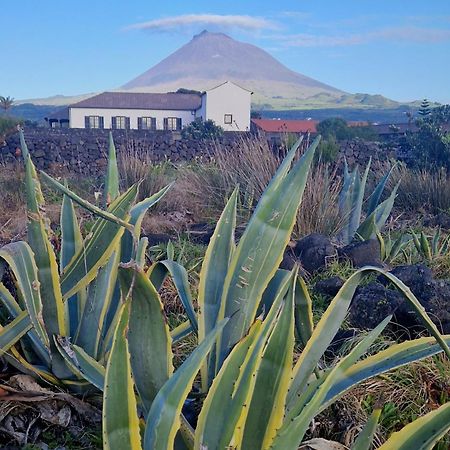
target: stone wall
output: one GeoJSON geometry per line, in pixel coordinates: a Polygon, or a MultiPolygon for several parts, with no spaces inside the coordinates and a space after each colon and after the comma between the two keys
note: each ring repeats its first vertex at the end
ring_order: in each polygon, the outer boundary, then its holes
{"type": "MultiPolygon", "coordinates": [[[[30,152],[37,167],[55,174],[69,172],[92,176],[103,174],[106,163],[109,130],[61,129],[37,128],[25,130],[25,138],[30,152]]],[[[218,146],[232,151],[239,143],[242,133],[227,133],[216,143],[209,140],[190,140],[181,138],[180,133],[160,131],[156,132],[137,130],[114,130],[113,135],[118,154],[127,150],[135,154],[144,153],[148,154],[153,161],[157,162],[169,159],[174,162],[199,158],[210,158],[218,146]]],[[[337,164],[342,165],[345,156],[350,167],[356,165],[365,166],[372,157],[372,168],[383,170],[390,160],[396,157],[396,150],[378,142],[368,142],[357,139],[343,142],[337,164]]],[[[0,159],[4,162],[13,162],[20,158],[20,145],[18,133],[8,137],[5,144],[0,149],[0,159]]]]}
{"type": "MultiPolygon", "coordinates": [[[[94,176],[104,172],[108,148],[108,142],[109,130],[63,129],[38,128],[25,130],[25,139],[31,155],[37,167],[54,173],[63,171],[94,176]]],[[[210,140],[193,140],[181,138],[180,133],[159,131],[155,132],[138,130],[113,130],[113,136],[118,155],[127,150],[137,154],[145,152],[153,161],[157,162],[168,159],[172,161],[189,160],[200,157],[210,158],[218,144],[210,140]]],[[[5,162],[13,162],[20,157],[20,145],[18,133],[8,137],[5,144],[0,149],[0,158],[5,162]]],[[[240,133],[225,133],[218,142],[222,148],[231,149],[239,143],[240,133]]]]}

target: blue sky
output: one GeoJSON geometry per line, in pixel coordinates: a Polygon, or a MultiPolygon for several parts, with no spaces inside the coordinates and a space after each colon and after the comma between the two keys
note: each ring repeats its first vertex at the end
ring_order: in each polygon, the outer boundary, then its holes
{"type": "Polygon", "coordinates": [[[290,68],[346,91],[376,93],[401,101],[426,98],[450,103],[450,0],[376,0],[326,0],[306,1],[290,0],[268,1],[264,0],[190,1],[163,1],[135,0],[127,2],[114,0],[75,0],[71,1],[25,0],[18,2],[2,0],[1,4],[2,30],[0,41],[0,95],[10,95],[18,99],[44,97],[57,94],[72,95],[116,88],[148,69],[189,40],[193,35],[205,29],[225,32],[233,37],[262,47],[290,68]]]}

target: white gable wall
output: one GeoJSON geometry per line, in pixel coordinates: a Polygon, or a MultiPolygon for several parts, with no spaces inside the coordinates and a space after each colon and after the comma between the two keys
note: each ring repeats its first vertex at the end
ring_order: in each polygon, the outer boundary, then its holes
{"type": "Polygon", "coordinates": [[[212,120],[226,131],[250,131],[250,125],[251,92],[236,85],[230,82],[227,82],[206,92],[202,97],[202,118],[205,120],[212,120]],[[232,124],[225,124],[224,120],[226,114],[232,114],[232,124]],[[203,104],[205,104],[205,110],[203,113],[203,104]]]}
{"type": "Polygon", "coordinates": [[[156,126],[158,130],[164,130],[164,118],[171,117],[181,118],[183,127],[195,119],[196,116],[190,111],[158,110],[134,109],[118,109],[96,108],[82,108],[70,107],[69,112],[70,128],[85,128],[85,116],[102,116],[104,119],[104,129],[111,129],[112,117],[119,116],[130,117],[130,129],[138,129],[138,117],[156,117],[156,126]]]}

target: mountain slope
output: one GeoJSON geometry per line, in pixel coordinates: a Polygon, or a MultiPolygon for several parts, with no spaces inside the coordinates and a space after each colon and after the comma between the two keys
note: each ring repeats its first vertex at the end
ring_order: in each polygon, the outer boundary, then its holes
{"type": "Polygon", "coordinates": [[[176,89],[181,87],[202,90],[210,88],[227,79],[254,91],[255,95],[254,100],[266,98],[304,99],[320,93],[327,93],[333,97],[339,97],[345,93],[335,88],[293,71],[289,69],[263,50],[253,45],[237,41],[222,33],[212,33],[203,31],[188,43],[147,71],[124,85],[122,89],[126,90],[155,91],[163,92],[176,89]]]}

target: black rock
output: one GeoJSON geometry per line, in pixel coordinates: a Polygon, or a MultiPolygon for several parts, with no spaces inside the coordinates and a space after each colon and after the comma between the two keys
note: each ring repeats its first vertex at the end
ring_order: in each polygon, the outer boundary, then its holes
{"type": "Polygon", "coordinates": [[[428,227],[439,227],[446,230],[450,230],[450,214],[446,212],[440,212],[439,214],[435,215],[424,221],[424,225],[428,227]]]}
{"type": "Polygon", "coordinates": [[[317,293],[332,297],[333,297],[338,293],[339,289],[343,286],[344,282],[339,276],[333,276],[333,277],[319,281],[315,284],[314,289],[317,293]]]}
{"type": "Polygon", "coordinates": [[[372,266],[383,267],[383,264],[381,260],[380,246],[378,241],[374,239],[371,239],[366,241],[352,243],[340,249],[339,252],[340,256],[349,259],[352,263],[354,267],[372,266]]]}
{"type": "Polygon", "coordinates": [[[378,283],[371,283],[367,285],[357,288],[351,304],[349,318],[350,324],[355,327],[361,329],[373,329],[383,320],[389,315],[394,314],[404,302],[403,296],[400,292],[389,289],[378,283]]]}
{"type": "Polygon", "coordinates": [[[172,240],[171,236],[164,234],[150,233],[145,236],[148,238],[148,245],[150,246],[154,246],[163,243],[165,244],[172,240]]]}
{"type": "Polygon", "coordinates": [[[293,251],[295,256],[300,262],[302,266],[307,272],[311,273],[325,267],[328,261],[337,256],[336,248],[332,245],[330,241],[326,236],[315,233],[298,240],[293,251]]]}
{"type": "MultiPolygon", "coordinates": [[[[408,265],[398,266],[389,272],[400,279],[403,283],[407,285],[416,297],[423,303],[427,302],[436,295],[432,271],[428,267],[422,264],[417,264],[413,265],[408,265]]],[[[384,284],[390,283],[389,281],[381,275],[378,280],[384,284]]]]}

